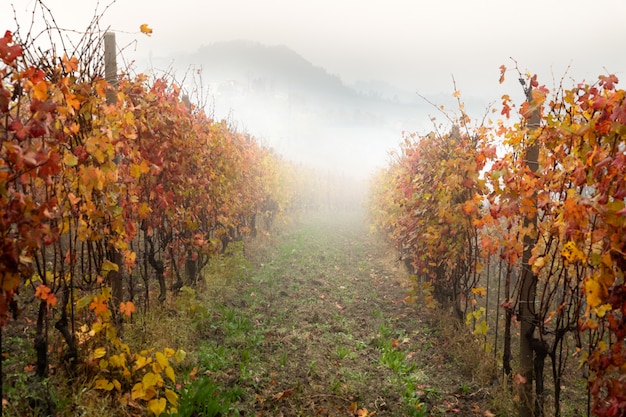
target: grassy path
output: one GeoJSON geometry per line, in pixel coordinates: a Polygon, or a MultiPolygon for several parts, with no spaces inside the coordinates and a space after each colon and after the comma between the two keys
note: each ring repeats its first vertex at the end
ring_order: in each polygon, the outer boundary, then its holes
{"type": "Polygon", "coordinates": [[[438,333],[421,318],[416,307],[405,302],[410,286],[407,277],[383,246],[373,240],[359,221],[314,219],[284,234],[251,276],[239,282],[228,291],[219,290],[224,297],[208,311],[197,352],[197,366],[192,372],[193,381],[181,402],[181,416],[188,410],[202,411],[202,415],[289,416],[344,416],[348,415],[407,416],[443,415],[451,411],[465,415],[481,412],[481,393],[461,375],[460,368],[439,344],[438,333]]]}

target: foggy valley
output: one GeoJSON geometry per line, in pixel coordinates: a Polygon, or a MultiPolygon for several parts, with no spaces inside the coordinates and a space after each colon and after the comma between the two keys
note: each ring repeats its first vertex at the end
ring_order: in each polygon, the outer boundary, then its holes
{"type": "Polygon", "coordinates": [[[211,2],[146,0],[87,0],[67,6],[66,0],[28,0],[0,2],[0,332],[0,415],[84,416],[410,416],[626,416],[626,94],[619,82],[625,67],[624,0],[509,3],[495,0],[420,2],[390,0],[297,2],[285,0],[211,2]]]}
{"type": "MultiPolygon", "coordinates": [[[[332,74],[310,62],[286,46],[270,46],[247,40],[236,40],[227,42],[213,43],[199,48],[195,53],[160,57],[151,56],[148,65],[158,77],[159,72],[174,70],[177,78],[198,102],[206,104],[206,112],[218,119],[226,119],[240,130],[247,132],[288,159],[311,167],[322,172],[362,181],[387,162],[386,156],[402,139],[402,132],[425,132],[433,129],[433,123],[428,116],[440,116],[437,109],[414,91],[407,91],[380,80],[362,80],[347,86],[338,75],[332,74]]],[[[451,94],[447,96],[426,97],[430,102],[454,106],[451,94]]],[[[484,112],[484,104],[476,105],[478,112],[484,112]]]]}

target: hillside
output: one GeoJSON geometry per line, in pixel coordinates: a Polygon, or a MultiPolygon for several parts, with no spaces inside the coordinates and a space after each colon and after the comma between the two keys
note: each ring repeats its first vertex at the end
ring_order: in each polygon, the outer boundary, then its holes
{"type": "Polygon", "coordinates": [[[357,98],[356,92],[343,84],[339,77],[330,74],[325,70],[312,64],[294,51],[284,46],[267,46],[252,41],[239,40],[235,41],[215,43],[202,47],[195,53],[187,57],[187,64],[201,64],[204,72],[210,81],[227,81],[236,80],[241,82],[248,88],[257,92],[285,92],[292,90],[318,97],[326,96],[341,97],[348,100],[357,98]]]}
{"type": "Polygon", "coordinates": [[[217,118],[227,118],[244,130],[264,139],[271,146],[290,159],[327,170],[346,172],[363,177],[383,163],[385,156],[401,139],[402,131],[413,131],[424,128],[417,122],[434,109],[416,94],[400,93],[387,83],[370,81],[348,86],[339,77],[312,63],[286,46],[268,46],[255,42],[238,40],[208,44],[191,54],[174,58],[179,70],[201,69],[202,82],[209,85],[212,110],[217,118]]]}

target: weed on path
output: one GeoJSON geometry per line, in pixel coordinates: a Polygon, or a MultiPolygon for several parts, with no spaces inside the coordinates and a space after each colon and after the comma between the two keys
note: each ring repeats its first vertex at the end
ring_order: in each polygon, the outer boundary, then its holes
{"type": "Polygon", "coordinates": [[[181,398],[180,415],[310,416],[413,416],[444,415],[448,412],[463,415],[482,415],[486,410],[485,396],[460,369],[441,344],[438,332],[424,320],[409,296],[411,286],[408,277],[392,254],[368,234],[362,222],[316,218],[293,228],[260,256],[254,248],[248,249],[257,265],[249,277],[234,283],[230,291],[223,291],[219,304],[210,307],[202,324],[201,339],[195,355],[195,367],[189,371],[189,382],[181,398]]]}

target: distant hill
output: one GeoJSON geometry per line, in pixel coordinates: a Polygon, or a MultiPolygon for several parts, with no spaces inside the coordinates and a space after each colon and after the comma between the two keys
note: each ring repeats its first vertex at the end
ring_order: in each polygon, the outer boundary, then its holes
{"type": "Polygon", "coordinates": [[[202,47],[196,52],[181,59],[184,64],[202,65],[203,77],[210,81],[221,81],[234,80],[239,82],[251,91],[263,91],[276,93],[291,92],[305,93],[309,96],[319,97],[330,96],[351,100],[355,99],[358,95],[356,91],[343,84],[340,78],[313,64],[286,46],[268,46],[256,42],[244,40],[213,43],[202,47]]]}
{"type": "Polygon", "coordinates": [[[286,46],[269,46],[250,41],[237,40],[209,44],[188,55],[173,57],[178,70],[201,69],[203,84],[208,84],[212,101],[210,111],[218,118],[229,118],[240,128],[253,134],[290,159],[322,169],[337,170],[363,176],[375,166],[381,166],[387,155],[402,140],[402,131],[413,131],[424,128],[420,124],[424,117],[436,110],[417,95],[393,87],[389,82],[369,81],[346,85],[339,77],[312,63],[286,46]]]}

